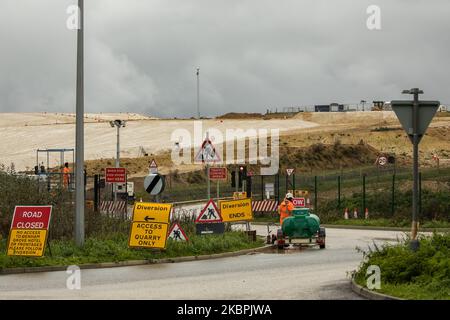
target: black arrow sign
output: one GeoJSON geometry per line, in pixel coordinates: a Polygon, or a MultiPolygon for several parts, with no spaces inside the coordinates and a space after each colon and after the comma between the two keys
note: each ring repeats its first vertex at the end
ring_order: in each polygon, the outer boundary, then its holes
{"type": "Polygon", "coordinates": [[[148,216],[146,216],[144,220],[147,222],[151,220],[155,220],[155,218],[152,218],[148,216]]]}

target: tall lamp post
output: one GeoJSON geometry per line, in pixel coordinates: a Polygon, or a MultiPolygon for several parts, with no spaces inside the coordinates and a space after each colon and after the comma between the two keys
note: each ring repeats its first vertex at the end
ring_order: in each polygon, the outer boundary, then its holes
{"type": "Polygon", "coordinates": [[[199,79],[200,67],[197,67],[197,74],[196,72],[197,78],[197,118],[200,119],[200,94],[199,87],[200,83],[199,79]]]}
{"type": "MultiPolygon", "coordinates": [[[[110,121],[111,128],[112,127],[116,127],[117,129],[117,139],[116,154],[115,167],[118,168],[120,167],[120,128],[126,126],[126,121],[117,119],[118,120],[110,121]]],[[[117,201],[117,189],[115,186],[114,191],[114,201],[117,201]]]]}
{"type": "Polygon", "coordinates": [[[84,210],[85,205],[84,182],[84,16],[84,0],[78,0],[79,12],[79,27],[77,31],[77,64],[76,87],[76,153],[75,176],[75,229],[75,239],[76,245],[80,247],[84,245],[84,239],[85,235],[84,230],[84,210]]]}

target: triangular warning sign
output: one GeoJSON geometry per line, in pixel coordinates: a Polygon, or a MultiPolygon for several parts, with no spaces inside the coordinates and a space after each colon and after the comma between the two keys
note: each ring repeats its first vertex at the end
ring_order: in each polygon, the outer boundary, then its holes
{"type": "Polygon", "coordinates": [[[168,234],[168,238],[170,238],[176,241],[189,241],[187,236],[184,231],[178,223],[174,223],[176,224],[173,224],[168,234]]]}
{"type": "Polygon", "coordinates": [[[219,156],[216,151],[216,150],[211,141],[207,138],[203,142],[201,147],[194,159],[194,162],[199,162],[203,163],[208,162],[206,163],[213,162],[217,162],[221,161],[220,157],[219,156]]]}
{"type": "Polygon", "coordinates": [[[155,160],[153,158],[150,165],[151,168],[157,168],[158,167],[155,160]]]}
{"type": "Polygon", "coordinates": [[[290,176],[294,171],[294,169],[290,168],[288,169],[286,169],[287,175],[290,176]]]}
{"type": "Polygon", "coordinates": [[[211,199],[206,205],[200,213],[195,222],[198,223],[222,222],[223,221],[219,211],[214,201],[211,199]]]}

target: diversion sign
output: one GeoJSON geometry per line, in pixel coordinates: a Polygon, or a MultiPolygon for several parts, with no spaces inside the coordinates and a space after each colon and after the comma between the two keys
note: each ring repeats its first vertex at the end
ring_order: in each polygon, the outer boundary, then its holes
{"type": "Polygon", "coordinates": [[[254,220],[253,219],[251,198],[247,198],[245,199],[219,201],[219,206],[221,215],[224,223],[225,222],[248,221],[254,220]]]}
{"type": "Polygon", "coordinates": [[[8,256],[30,256],[41,257],[43,255],[48,234],[48,230],[51,216],[52,206],[16,206],[15,209],[8,240],[7,253],[8,256]]]}

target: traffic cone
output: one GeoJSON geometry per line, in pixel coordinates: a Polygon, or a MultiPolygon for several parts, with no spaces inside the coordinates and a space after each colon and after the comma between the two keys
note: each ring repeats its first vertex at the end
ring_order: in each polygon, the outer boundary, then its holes
{"type": "Polygon", "coordinates": [[[357,219],[358,217],[358,212],[356,207],[354,210],[354,218],[357,219]]]}
{"type": "Polygon", "coordinates": [[[367,207],[365,210],[365,219],[368,219],[369,217],[369,212],[367,207]]]}
{"type": "Polygon", "coordinates": [[[348,212],[348,208],[346,208],[344,214],[344,219],[347,220],[349,219],[348,212]]]}

